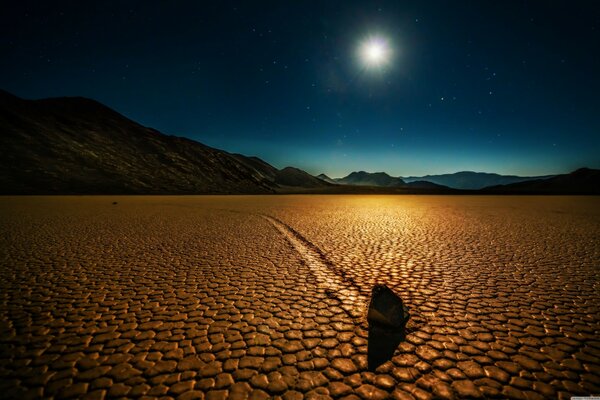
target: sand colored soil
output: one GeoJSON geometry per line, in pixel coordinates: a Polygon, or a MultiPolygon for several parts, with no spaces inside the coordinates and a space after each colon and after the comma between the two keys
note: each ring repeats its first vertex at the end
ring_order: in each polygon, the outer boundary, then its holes
{"type": "Polygon", "coordinates": [[[600,394],[600,197],[385,196],[298,196],[198,196],[2,197],[0,205],[0,391],[7,398],[44,397],[64,398],[151,397],[191,399],[344,398],[349,399],[512,398],[517,399],[568,398],[573,395],[600,394]],[[407,335],[390,360],[371,372],[367,366],[368,334],[364,318],[370,290],[377,283],[385,283],[403,298],[411,313],[407,335]]]}

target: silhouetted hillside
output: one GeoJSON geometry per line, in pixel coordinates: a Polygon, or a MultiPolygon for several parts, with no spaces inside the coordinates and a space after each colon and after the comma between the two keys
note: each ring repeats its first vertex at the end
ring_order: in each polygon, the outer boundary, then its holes
{"type": "Polygon", "coordinates": [[[341,184],[348,185],[368,186],[391,187],[401,187],[405,185],[405,183],[402,179],[393,177],[384,172],[371,173],[363,171],[354,172],[343,178],[335,179],[336,182],[341,184]]]}
{"type": "Polygon", "coordinates": [[[338,184],[337,183],[336,181],[325,174],[320,174],[316,176],[316,177],[326,182],[334,184],[338,184]]]}
{"type": "Polygon", "coordinates": [[[490,186],[503,185],[538,179],[544,179],[552,177],[553,175],[533,177],[523,177],[511,175],[501,175],[493,173],[488,173],[467,171],[457,172],[458,173],[435,175],[428,175],[420,177],[403,177],[402,179],[408,183],[418,181],[426,181],[456,189],[478,190],[490,186]]]}
{"type": "Polygon", "coordinates": [[[165,135],[153,129],[144,127],[96,101],[80,97],[37,100],[24,100],[0,90],[0,144],[3,154],[0,160],[0,193],[22,194],[47,193],[130,193],[135,194],[178,193],[274,193],[294,185],[322,187],[328,184],[300,170],[287,168],[280,171],[258,158],[231,154],[185,138],[165,135]]]}
{"type": "Polygon", "coordinates": [[[297,168],[291,167],[286,167],[278,171],[277,178],[277,183],[282,186],[294,187],[311,188],[323,188],[332,186],[331,184],[323,181],[297,168]]]}
{"type": "Polygon", "coordinates": [[[405,186],[410,188],[431,189],[438,189],[442,190],[445,189],[449,189],[448,187],[430,182],[426,181],[413,181],[405,184],[405,186]]]}
{"type": "Polygon", "coordinates": [[[488,193],[511,194],[600,194],[600,170],[585,168],[581,168],[571,173],[562,175],[558,175],[548,179],[541,179],[485,188],[481,192],[488,193]]]}

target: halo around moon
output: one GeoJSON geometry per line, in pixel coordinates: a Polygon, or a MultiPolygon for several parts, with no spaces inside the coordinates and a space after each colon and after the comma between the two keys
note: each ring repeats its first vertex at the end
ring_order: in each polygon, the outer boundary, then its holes
{"type": "Polygon", "coordinates": [[[391,56],[391,49],[388,42],[385,38],[379,36],[375,36],[367,39],[362,42],[359,47],[359,52],[358,52],[361,63],[368,68],[377,68],[385,66],[390,62],[391,56]]]}

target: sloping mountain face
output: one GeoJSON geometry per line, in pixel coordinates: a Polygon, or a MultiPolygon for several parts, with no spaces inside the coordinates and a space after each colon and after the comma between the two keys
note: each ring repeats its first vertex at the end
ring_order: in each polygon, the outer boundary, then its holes
{"type": "Polygon", "coordinates": [[[430,182],[426,181],[413,181],[412,182],[408,182],[405,186],[410,188],[423,189],[440,189],[438,190],[448,189],[448,187],[430,182]]]}
{"type": "Polygon", "coordinates": [[[320,174],[316,176],[319,179],[326,182],[334,184],[338,184],[337,183],[336,181],[325,174],[320,174]]]}
{"type": "Polygon", "coordinates": [[[546,179],[552,177],[553,175],[533,177],[524,177],[508,175],[501,175],[493,173],[487,173],[467,171],[464,171],[451,174],[429,175],[421,177],[403,177],[404,182],[426,181],[456,189],[478,190],[489,186],[502,185],[539,179],[546,179]]]}
{"type": "Polygon", "coordinates": [[[140,125],[98,102],[83,98],[61,98],[38,100],[24,100],[0,90],[0,146],[4,155],[0,158],[0,193],[7,194],[167,194],[222,193],[275,193],[295,182],[306,186],[313,182],[320,187],[327,184],[300,170],[294,170],[292,174],[286,169],[280,171],[258,158],[231,154],[185,138],[165,135],[155,130],[140,125]]]}
{"type": "Polygon", "coordinates": [[[248,157],[235,153],[234,157],[247,166],[254,169],[259,172],[262,177],[275,184],[281,189],[292,188],[315,188],[313,189],[326,188],[332,186],[331,184],[311,175],[300,169],[292,167],[286,167],[279,170],[257,157],[248,157]]]}
{"type": "Polygon", "coordinates": [[[332,184],[323,181],[297,168],[291,167],[286,167],[278,171],[276,182],[282,187],[311,188],[323,188],[332,186],[332,184]]]}
{"type": "Polygon", "coordinates": [[[353,172],[344,178],[340,178],[335,180],[337,183],[347,185],[368,186],[391,187],[401,187],[405,185],[405,182],[400,178],[392,177],[384,172],[369,173],[364,171],[360,171],[358,172],[353,172]]]}
{"type": "Polygon", "coordinates": [[[559,175],[546,179],[540,179],[486,188],[481,191],[487,193],[510,194],[591,194],[600,195],[600,170],[585,168],[581,168],[571,173],[559,175]]]}

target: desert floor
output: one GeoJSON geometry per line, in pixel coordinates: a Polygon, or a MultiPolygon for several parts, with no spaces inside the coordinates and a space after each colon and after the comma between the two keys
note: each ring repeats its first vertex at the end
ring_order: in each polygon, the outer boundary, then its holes
{"type": "Polygon", "coordinates": [[[0,197],[0,397],[102,398],[107,397],[222,398],[320,398],[409,399],[491,397],[522,399],[557,398],[600,393],[600,197],[382,196],[198,196],[0,197]],[[373,284],[385,283],[402,297],[412,313],[407,335],[390,360],[371,372],[367,367],[368,336],[364,316],[373,284]]]}

